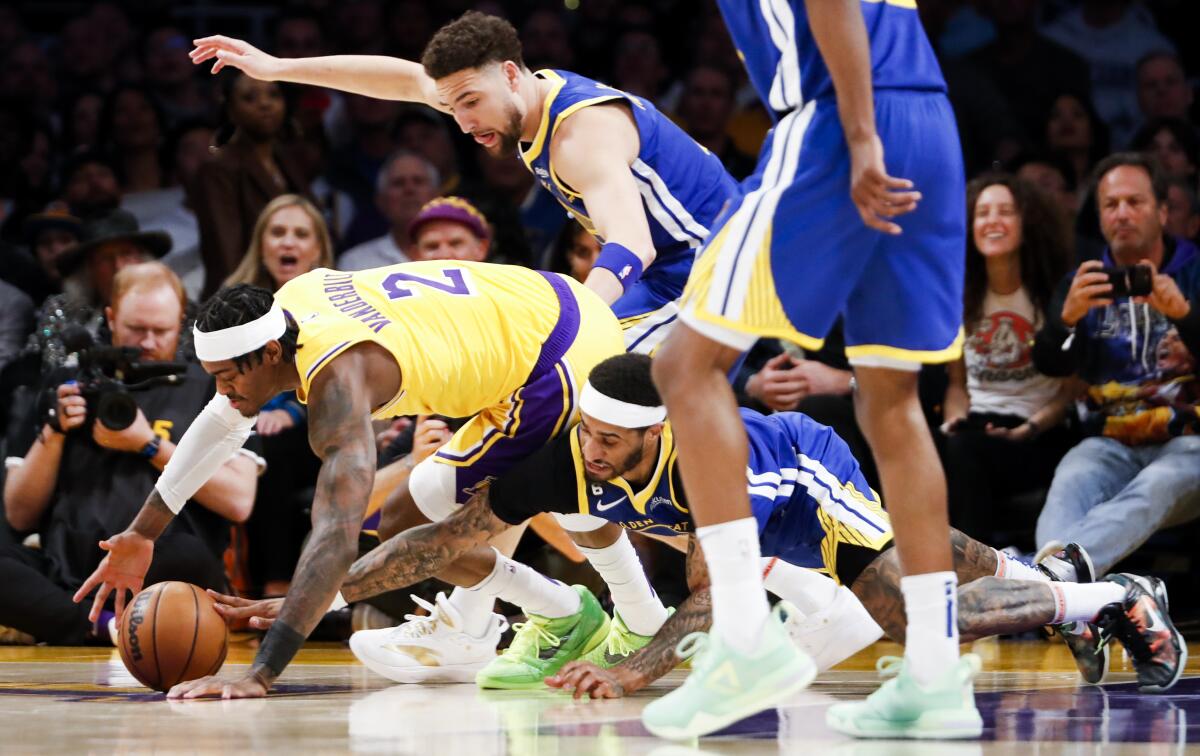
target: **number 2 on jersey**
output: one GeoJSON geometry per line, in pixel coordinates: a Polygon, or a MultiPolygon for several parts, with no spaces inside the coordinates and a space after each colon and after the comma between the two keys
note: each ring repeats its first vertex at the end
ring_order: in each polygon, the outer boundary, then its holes
{"type": "Polygon", "coordinates": [[[462,296],[470,296],[474,294],[467,279],[465,271],[453,268],[441,270],[441,275],[446,278],[447,282],[438,281],[427,277],[402,272],[392,273],[383,280],[382,287],[391,300],[398,299],[419,295],[419,289],[404,284],[414,284],[435,289],[446,294],[462,296]]]}

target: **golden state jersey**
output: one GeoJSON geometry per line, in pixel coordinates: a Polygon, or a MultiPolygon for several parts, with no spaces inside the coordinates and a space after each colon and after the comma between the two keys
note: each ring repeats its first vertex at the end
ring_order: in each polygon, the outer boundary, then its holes
{"type": "Polygon", "coordinates": [[[422,261],[352,272],[317,269],[289,281],[275,295],[275,300],[300,326],[296,362],[301,381],[297,396],[305,402],[313,381],[323,368],[346,349],[369,340],[392,353],[402,373],[402,384],[396,396],[372,414],[377,418],[417,414],[437,414],[452,417],[467,417],[508,397],[535,373],[545,348],[560,347],[564,329],[558,328],[566,297],[577,313],[570,283],[562,276],[514,266],[460,261],[422,261]]]}
{"type": "MultiPolygon", "coordinates": [[[[778,557],[799,566],[835,573],[838,543],[879,550],[892,540],[890,522],[877,495],[871,489],[845,442],[831,429],[796,411],[766,416],[744,408],[739,412],[750,444],[746,479],[751,511],[758,524],[762,555],[778,557]]],[[[694,528],[676,464],[676,449],[669,421],[664,427],[654,470],[647,482],[636,491],[620,476],[601,483],[586,479],[578,426],[491,483],[488,504],[500,519],[515,524],[541,512],[589,515],[615,523],[626,529],[671,536],[691,534],[694,528]]]]}

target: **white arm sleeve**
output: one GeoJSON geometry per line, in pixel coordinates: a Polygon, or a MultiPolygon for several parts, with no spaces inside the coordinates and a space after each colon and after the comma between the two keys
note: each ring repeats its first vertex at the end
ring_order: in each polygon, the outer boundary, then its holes
{"type": "Polygon", "coordinates": [[[156,490],[173,513],[178,514],[185,504],[212,475],[241,448],[253,430],[257,416],[248,418],[241,415],[223,395],[217,394],[205,407],[184,434],[158,480],[156,490]]]}

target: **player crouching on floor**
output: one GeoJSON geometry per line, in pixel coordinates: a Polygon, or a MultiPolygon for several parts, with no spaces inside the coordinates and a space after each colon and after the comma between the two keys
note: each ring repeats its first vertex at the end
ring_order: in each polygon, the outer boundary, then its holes
{"type": "MultiPolygon", "coordinates": [[[[692,532],[686,497],[676,471],[674,439],[650,377],[650,358],[628,353],[607,359],[595,367],[581,396],[581,424],[480,491],[447,519],[397,534],[354,564],[341,591],[350,602],[409,585],[432,575],[470,548],[539,512],[551,511],[569,531],[609,525],[687,540],[690,595],[643,647],[621,654],[615,665],[601,652],[573,662],[556,654],[553,665],[538,664],[543,647],[562,645],[545,624],[501,665],[545,671],[547,684],[594,697],[619,697],[646,686],[691,654],[694,672],[685,685],[701,685],[713,671],[704,659],[711,608],[704,563],[692,532]]],[[[741,410],[751,444],[747,482],[765,556],[778,557],[789,586],[777,591],[795,600],[782,602],[770,629],[785,643],[790,628],[800,647],[821,657],[819,663],[807,658],[800,685],[873,640],[847,645],[838,638],[872,626],[862,609],[894,640],[904,642],[905,619],[898,557],[892,546],[889,519],[844,442],[832,430],[799,413],[762,414],[741,410]],[[792,565],[828,572],[850,591],[824,579],[801,579],[792,565]]],[[[1099,683],[1107,673],[1110,638],[1120,639],[1132,659],[1142,692],[1163,692],[1176,683],[1186,663],[1186,645],[1168,616],[1165,586],[1156,578],[1114,573],[1096,581],[1086,552],[1073,544],[1033,566],[954,531],[951,536],[958,579],[959,631],[964,641],[1052,625],[1061,630],[1087,683],[1099,683]]],[[[912,688],[896,677],[868,701],[834,706],[831,717],[847,706],[905,706],[904,701],[942,697],[935,707],[953,713],[964,701],[961,682],[953,694],[912,688]]],[[[240,613],[270,617],[274,604],[238,601],[240,613]]],[[[721,705],[714,697],[708,713],[720,717],[721,705]]],[[[980,666],[976,656],[965,667],[973,674],[980,666]]]]}

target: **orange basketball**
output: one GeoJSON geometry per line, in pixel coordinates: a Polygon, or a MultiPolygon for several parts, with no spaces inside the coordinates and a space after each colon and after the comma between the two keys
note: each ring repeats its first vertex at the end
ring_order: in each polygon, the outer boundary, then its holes
{"type": "Polygon", "coordinates": [[[217,673],[227,654],[228,634],[225,622],[214,608],[214,602],[203,589],[185,582],[172,581],[154,584],[141,591],[126,608],[119,622],[119,651],[125,666],[134,677],[149,688],[165,692],[178,683],[217,673]]]}

